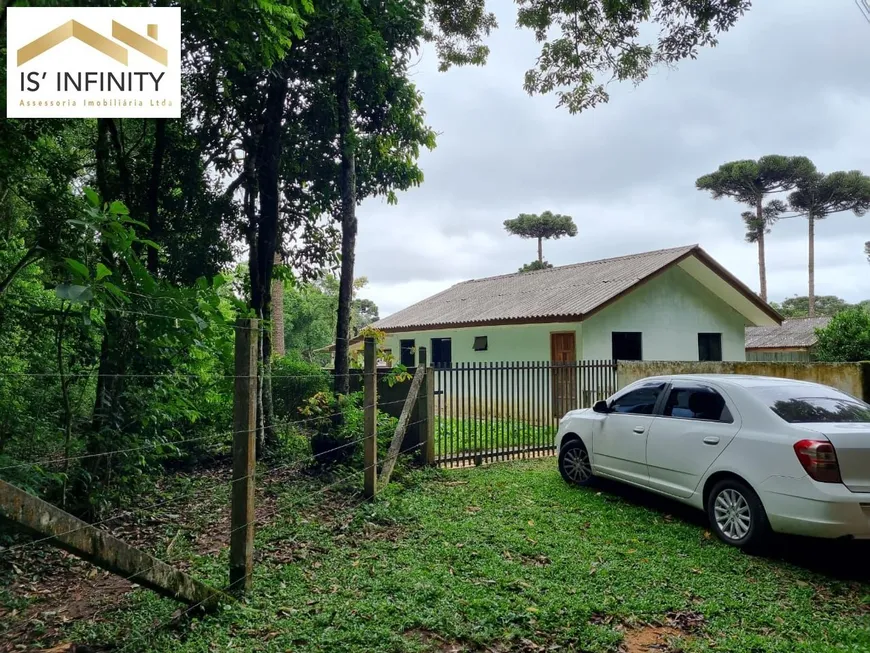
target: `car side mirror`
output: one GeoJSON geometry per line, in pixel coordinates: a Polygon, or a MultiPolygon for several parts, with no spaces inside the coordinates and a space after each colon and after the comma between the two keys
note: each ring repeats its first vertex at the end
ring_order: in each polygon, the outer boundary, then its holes
{"type": "Polygon", "coordinates": [[[592,408],[594,412],[599,413],[606,414],[611,412],[606,401],[600,400],[595,403],[592,408]]]}

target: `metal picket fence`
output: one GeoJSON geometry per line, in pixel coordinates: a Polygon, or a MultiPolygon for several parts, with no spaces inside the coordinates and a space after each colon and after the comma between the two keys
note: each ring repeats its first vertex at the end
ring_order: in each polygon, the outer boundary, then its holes
{"type": "Polygon", "coordinates": [[[455,363],[449,366],[436,366],[434,389],[435,436],[434,451],[437,464],[449,467],[531,457],[551,452],[554,448],[554,438],[560,418],[572,409],[589,407],[596,401],[612,394],[617,389],[616,362],[608,360],[585,360],[566,363],[538,362],[455,363]]]}

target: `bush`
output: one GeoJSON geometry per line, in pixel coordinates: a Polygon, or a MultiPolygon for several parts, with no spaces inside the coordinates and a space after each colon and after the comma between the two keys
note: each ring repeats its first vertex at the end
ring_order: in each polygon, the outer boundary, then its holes
{"type": "Polygon", "coordinates": [[[844,311],[834,316],[826,327],[816,330],[818,341],[815,351],[817,360],[825,362],[853,362],[870,360],[870,313],[859,307],[855,307],[844,311]]]}
{"type": "Polygon", "coordinates": [[[310,398],[319,393],[328,391],[330,387],[330,376],[328,372],[317,365],[300,360],[290,356],[273,358],[272,367],[272,387],[274,412],[277,419],[282,422],[294,421],[303,418],[299,410],[310,398]]]}
{"type": "MultiPolygon", "coordinates": [[[[311,424],[317,430],[311,439],[311,450],[318,464],[323,465],[350,463],[362,468],[362,438],[364,434],[364,420],[363,393],[359,392],[337,397],[325,392],[314,396],[303,409],[303,413],[308,414],[313,418],[311,424]],[[335,418],[338,413],[341,417],[340,421],[335,418]]],[[[377,416],[378,448],[382,459],[391,440],[398,420],[379,410],[377,416]]]]}

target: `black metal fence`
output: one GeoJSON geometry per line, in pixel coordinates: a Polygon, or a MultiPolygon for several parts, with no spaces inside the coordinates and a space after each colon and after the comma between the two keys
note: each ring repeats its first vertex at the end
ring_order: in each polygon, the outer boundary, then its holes
{"type": "Polygon", "coordinates": [[[559,419],[570,410],[587,407],[615,392],[617,387],[616,361],[587,360],[565,363],[543,362],[456,363],[449,367],[435,367],[435,458],[443,467],[531,457],[552,451],[559,419]]]}

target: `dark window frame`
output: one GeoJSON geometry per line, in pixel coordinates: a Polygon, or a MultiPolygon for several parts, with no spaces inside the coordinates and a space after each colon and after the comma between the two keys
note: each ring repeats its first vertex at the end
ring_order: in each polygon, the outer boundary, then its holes
{"type": "Polygon", "coordinates": [[[399,344],[400,357],[399,362],[406,367],[412,367],[416,366],[416,339],[400,339],[399,344]],[[406,343],[411,343],[410,347],[407,347],[406,343]],[[410,356],[410,361],[406,356],[410,356]]]}
{"type": "Polygon", "coordinates": [[[473,342],[472,346],[474,351],[488,351],[488,336],[475,336],[473,342]],[[479,346],[480,343],[483,346],[479,346]]]}
{"type": "MultiPolygon", "coordinates": [[[[611,350],[612,360],[639,361],[643,361],[643,332],[631,331],[633,332],[615,331],[611,331],[611,350]],[[625,338],[628,336],[637,336],[637,341],[636,345],[638,353],[638,357],[628,356],[617,356],[617,338],[625,338]]],[[[620,342],[620,346],[624,348],[625,344],[620,342]]]]}
{"type": "Polygon", "coordinates": [[[722,332],[698,332],[698,358],[700,362],[719,362],[723,361],[722,341],[722,332]],[[702,356],[702,340],[710,339],[704,344],[707,351],[707,357],[702,356]],[[710,352],[715,352],[718,348],[718,359],[710,352]]]}
{"type": "Polygon", "coordinates": [[[433,367],[452,368],[453,363],[452,356],[452,338],[431,338],[430,343],[431,350],[430,357],[430,363],[433,367]],[[445,362],[437,359],[441,359],[442,348],[436,348],[435,342],[442,343],[446,341],[449,343],[449,347],[450,353],[449,360],[445,362]]]}
{"type": "Polygon", "coordinates": [[[665,399],[659,406],[658,416],[663,418],[670,419],[692,421],[707,423],[716,423],[733,424],[735,420],[732,412],[728,404],[728,400],[721,391],[708,385],[696,383],[672,383],[668,385],[664,394],[665,399]],[[679,391],[692,390],[693,389],[703,389],[714,393],[722,399],[723,403],[723,411],[719,419],[708,419],[676,415],[665,415],[665,409],[672,392],[679,391]]]}

